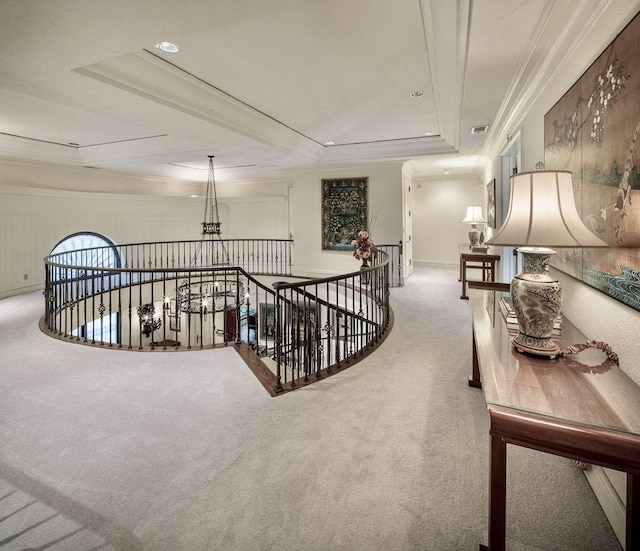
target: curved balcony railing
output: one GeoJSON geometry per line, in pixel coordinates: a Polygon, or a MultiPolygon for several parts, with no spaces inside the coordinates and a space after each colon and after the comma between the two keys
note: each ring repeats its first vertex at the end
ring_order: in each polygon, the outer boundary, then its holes
{"type": "Polygon", "coordinates": [[[291,274],[293,241],[287,240],[204,240],[198,241],[144,243],[67,251],[45,257],[45,312],[41,325],[46,333],[68,341],[117,349],[157,351],[202,349],[234,344],[260,361],[248,362],[272,395],[309,383],[346,367],[382,341],[391,322],[389,306],[390,267],[389,254],[382,248],[375,253],[372,267],[330,278],[298,281],[291,274]]]}

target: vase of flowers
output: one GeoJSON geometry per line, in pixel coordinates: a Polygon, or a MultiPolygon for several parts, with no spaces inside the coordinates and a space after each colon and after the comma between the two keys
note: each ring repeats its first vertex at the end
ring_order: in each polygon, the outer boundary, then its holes
{"type": "MultiPolygon", "coordinates": [[[[356,239],[351,242],[354,247],[353,256],[362,262],[361,266],[361,270],[365,269],[369,267],[369,263],[374,245],[374,243],[369,234],[366,230],[361,230],[358,234],[356,239]]],[[[364,284],[368,283],[369,274],[361,276],[364,284]]]]}

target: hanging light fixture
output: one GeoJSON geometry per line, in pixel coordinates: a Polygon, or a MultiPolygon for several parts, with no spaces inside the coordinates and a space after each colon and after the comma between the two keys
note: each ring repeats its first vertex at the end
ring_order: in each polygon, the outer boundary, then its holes
{"type": "Polygon", "coordinates": [[[217,236],[221,235],[221,225],[219,218],[216,187],[213,162],[214,156],[210,154],[209,159],[209,167],[206,192],[204,216],[202,224],[202,236],[217,236]]]}
{"type": "Polygon", "coordinates": [[[244,282],[238,281],[235,275],[225,274],[218,274],[213,278],[190,282],[185,280],[176,290],[178,307],[180,312],[191,314],[203,314],[205,321],[207,313],[214,312],[221,312],[235,307],[238,303],[243,304],[245,299],[244,282]]]}
{"type": "MultiPolygon", "coordinates": [[[[178,312],[189,314],[201,314],[206,321],[207,314],[213,312],[220,312],[231,308],[235,308],[238,303],[242,304],[244,300],[244,284],[235,277],[223,274],[200,275],[195,281],[190,279],[184,280],[176,289],[178,312]]],[[[221,226],[219,215],[216,186],[213,162],[214,156],[210,154],[204,213],[202,224],[202,237],[192,258],[192,266],[199,266],[204,242],[208,250],[205,256],[216,266],[226,266],[230,264],[229,255],[224,242],[221,238],[221,226]],[[219,243],[214,243],[212,239],[217,239],[219,243]]]]}

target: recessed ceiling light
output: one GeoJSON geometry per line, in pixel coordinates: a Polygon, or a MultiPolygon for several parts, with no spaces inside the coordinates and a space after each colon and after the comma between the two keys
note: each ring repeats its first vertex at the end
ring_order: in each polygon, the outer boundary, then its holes
{"type": "Polygon", "coordinates": [[[166,53],[172,53],[170,54],[176,53],[179,51],[178,47],[174,44],[170,42],[161,42],[155,45],[157,46],[155,47],[166,53]]]}
{"type": "Polygon", "coordinates": [[[425,131],[424,136],[433,136],[434,134],[434,132],[426,132],[425,131]]]}
{"type": "Polygon", "coordinates": [[[323,143],[325,144],[323,145],[330,146],[335,145],[335,142],[331,141],[327,141],[323,143]]]}
{"type": "Polygon", "coordinates": [[[423,97],[425,95],[424,91],[415,91],[411,93],[410,92],[410,97],[415,98],[423,97]]]}

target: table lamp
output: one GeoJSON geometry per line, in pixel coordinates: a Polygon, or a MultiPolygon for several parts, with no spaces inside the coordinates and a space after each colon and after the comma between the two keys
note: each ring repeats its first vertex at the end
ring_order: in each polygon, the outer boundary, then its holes
{"type": "Polygon", "coordinates": [[[554,323],[560,310],[562,298],[560,284],[548,271],[549,258],[556,252],[550,247],[561,248],[604,247],[609,245],[590,232],[580,219],[574,201],[571,171],[539,171],[514,174],[510,180],[510,200],[508,212],[504,223],[486,244],[495,245],[516,246],[523,259],[522,272],[516,275],[510,285],[512,303],[518,322],[519,334],[511,340],[513,345],[519,352],[554,358],[560,350],[558,344],[551,339],[554,323]]]}
{"type": "Polygon", "coordinates": [[[480,238],[481,232],[478,230],[477,225],[482,223],[486,223],[486,221],[483,217],[481,207],[477,205],[467,206],[466,215],[462,222],[470,224],[470,229],[468,233],[471,249],[479,247],[480,243],[480,238]]]}

